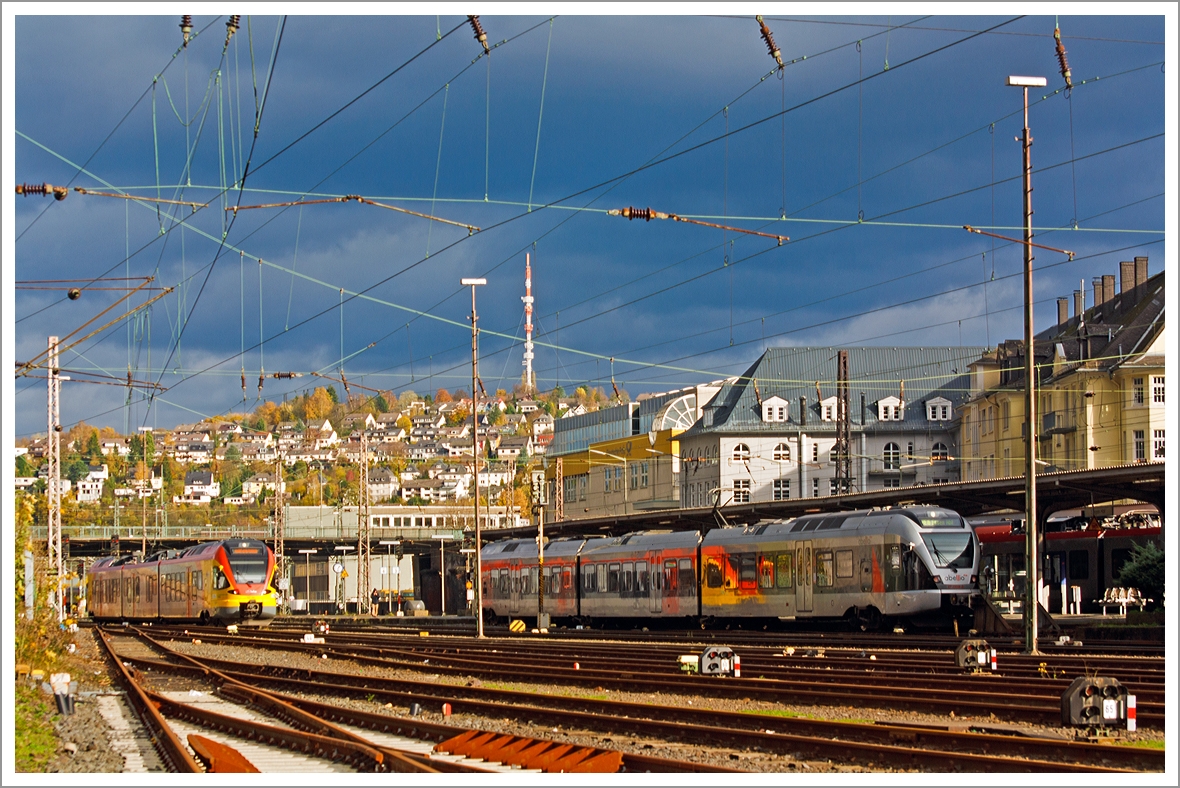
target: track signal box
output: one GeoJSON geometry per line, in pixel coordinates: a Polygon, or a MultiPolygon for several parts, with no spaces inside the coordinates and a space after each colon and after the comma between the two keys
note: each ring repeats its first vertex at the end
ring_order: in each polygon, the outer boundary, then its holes
{"type": "Polygon", "coordinates": [[[1062,722],[1063,726],[1083,727],[1091,728],[1126,724],[1128,719],[1129,694],[1127,690],[1117,679],[1106,677],[1077,677],[1063,694],[1061,700],[1062,722]]]}

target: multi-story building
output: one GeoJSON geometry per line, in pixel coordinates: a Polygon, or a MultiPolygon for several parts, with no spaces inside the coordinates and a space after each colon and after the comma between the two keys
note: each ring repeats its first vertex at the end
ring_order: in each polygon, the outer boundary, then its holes
{"type": "MultiPolygon", "coordinates": [[[[700,420],[680,436],[680,506],[693,507],[828,496],[839,492],[833,448],[837,438],[837,348],[785,347],[769,349],[741,375],[725,383],[715,397],[704,406],[700,420]]],[[[958,448],[954,424],[955,410],[966,397],[967,367],[983,349],[968,347],[849,347],[849,419],[851,470],[849,489],[853,492],[959,480],[958,448]]]]}
{"type": "Polygon", "coordinates": [[[676,508],[680,505],[681,455],[679,436],[700,417],[699,403],[708,401],[722,386],[720,382],[645,397],[640,400],[555,420],[552,441],[544,457],[546,520],[557,518],[559,488],[562,515],[567,519],[629,513],[646,510],[676,508]],[[561,486],[557,486],[557,458],[561,460],[561,486]]]}
{"type": "MultiPolygon", "coordinates": [[[[1033,338],[1038,390],[1036,434],[1039,469],[1083,469],[1165,459],[1165,405],[1164,272],[1148,277],[1147,257],[1121,263],[1120,291],[1116,294],[1114,274],[1093,279],[1093,307],[1084,308],[1084,291],[1075,291],[1072,317],[1068,298],[1058,299],[1057,324],[1033,338]]],[[[980,356],[971,366],[971,397],[962,410],[961,434],[964,478],[970,480],[1023,474],[1025,462],[1025,358],[1023,341],[1010,340],[980,356]]]]}

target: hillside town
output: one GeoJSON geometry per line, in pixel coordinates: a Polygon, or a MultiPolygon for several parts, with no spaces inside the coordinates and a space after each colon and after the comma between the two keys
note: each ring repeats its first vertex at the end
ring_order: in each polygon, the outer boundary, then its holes
{"type": "MultiPolygon", "coordinates": [[[[851,439],[849,484],[844,489],[836,472],[837,411],[836,348],[770,347],[750,366],[718,381],[634,398],[588,385],[540,393],[525,384],[474,400],[467,390],[344,395],[333,385],[317,386],[283,402],[264,401],[252,410],[166,429],[141,428],[132,436],[79,423],[61,435],[62,525],[119,525],[120,516],[181,524],[260,525],[268,521],[279,493],[285,506],[345,507],[358,504],[365,464],[369,503],[416,507],[455,506],[471,501],[477,479],[482,503],[548,521],[662,509],[709,507],[1020,475],[1023,464],[1023,343],[1011,339],[993,347],[862,347],[845,349],[851,373],[848,412],[851,439]]],[[[1092,291],[1058,299],[1057,323],[1035,338],[1040,397],[1038,455],[1046,470],[1075,470],[1165,459],[1164,272],[1149,276],[1147,257],[1122,263],[1117,290],[1115,274],[1095,278],[1092,291]]],[[[15,488],[37,497],[38,520],[44,513],[48,470],[44,435],[17,444],[15,488]]]]}

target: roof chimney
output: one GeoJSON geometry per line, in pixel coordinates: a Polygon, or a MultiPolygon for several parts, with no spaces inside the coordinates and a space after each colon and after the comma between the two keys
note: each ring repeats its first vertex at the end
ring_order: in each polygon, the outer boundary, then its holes
{"type": "Polygon", "coordinates": [[[1093,291],[1093,305],[1096,307],[1101,305],[1104,301],[1103,292],[1102,277],[1095,277],[1092,279],[1093,291]]]}
{"type": "Polygon", "coordinates": [[[1148,256],[1135,257],[1134,263],[1135,269],[1135,285],[1138,286],[1145,283],[1148,278],[1148,256]]]}
{"type": "Polygon", "coordinates": [[[1113,300],[1115,293],[1115,275],[1102,275],[1103,299],[1104,303],[1113,300]]]}
{"type": "Polygon", "coordinates": [[[1133,288],[1136,284],[1134,280],[1135,264],[1133,261],[1122,261],[1120,264],[1120,293],[1125,293],[1133,288]]]}
{"type": "Polygon", "coordinates": [[[1081,318],[1084,312],[1084,290],[1075,290],[1073,294],[1074,302],[1074,311],[1075,315],[1081,318]]]}
{"type": "Polygon", "coordinates": [[[800,418],[799,420],[801,425],[806,425],[806,414],[807,410],[806,403],[806,397],[802,396],[799,398],[800,402],[800,418]]]}
{"type": "Polygon", "coordinates": [[[1069,298],[1062,297],[1057,299],[1057,321],[1058,325],[1063,325],[1069,321],[1069,298]]]}

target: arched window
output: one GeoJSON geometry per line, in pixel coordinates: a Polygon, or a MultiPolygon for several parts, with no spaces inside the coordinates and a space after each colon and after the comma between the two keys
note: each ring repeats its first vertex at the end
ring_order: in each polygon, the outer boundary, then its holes
{"type": "Polygon", "coordinates": [[[884,468],[887,470],[896,470],[900,469],[900,458],[901,454],[899,445],[890,441],[884,448],[883,454],[884,468]]]}
{"type": "Polygon", "coordinates": [[[740,462],[748,461],[750,457],[750,448],[745,444],[740,443],[734,446],[732,457],[734,461],[742,461],[740,462]]]}
{"type": "Polygon", "coordinates": [[[931,457],[932,461],[947,461],[949,458],[949,452],[948,448],[944,443],[939,442],[934,444],[931,450],[931,457]]]}
{"type": "Polygon", "coordinates": [[[787,443],[778,443],[773,450],[773,459],[776,461],[789,461],[791,458],[790,449],[787,443]]]}

